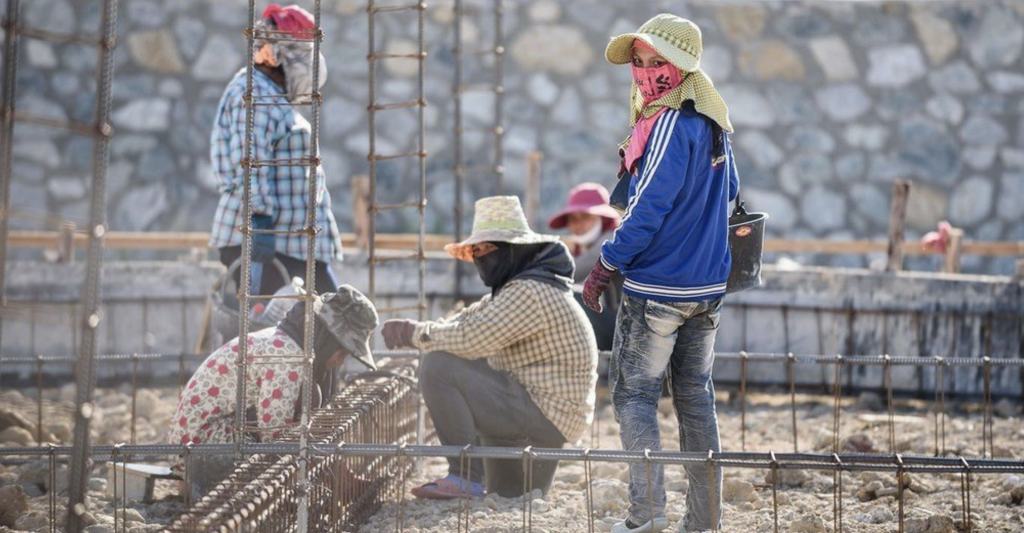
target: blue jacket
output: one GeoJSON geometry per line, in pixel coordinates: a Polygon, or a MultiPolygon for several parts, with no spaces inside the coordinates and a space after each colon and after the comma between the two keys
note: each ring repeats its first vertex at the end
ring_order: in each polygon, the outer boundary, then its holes
{"type": "Polygon", "coordinates": [[[724,138],[724,160],[712,161],[713,135],[711,125],[688,104],[679,110],[668,109],[657,119],[644,153],[637,166],[637,174],[631,177],[630,198],[620,226],[611,239],[603,244],[601,262],[607,269],[621,270],[625,278],[624,293],[653,300],[673,302],[706,300],[724,295],[731,264],[728,236],[729,202],[735,199],[739,184],[728,136],[724,138]]]}

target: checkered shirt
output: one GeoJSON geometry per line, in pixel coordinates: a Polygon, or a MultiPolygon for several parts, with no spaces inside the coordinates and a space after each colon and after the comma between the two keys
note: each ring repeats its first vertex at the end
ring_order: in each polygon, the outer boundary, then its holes
{"type": "MultiPolygon", "coordinates": [[[[242,226],[244,171],[241,162],[244,156],[246,113],[244,98],[246,87],[246,75],[243,69],[231,81],[221,99],[211,137],[211,160],[222,195],[216,211],[209,246],[216,248],[242,244],[242,235],[238,228],[242,226]]],[[[304,158],[310,155],[311,126],[283,97],[270,99],[266,96],[282,95],[282,89],[263,73],[256,70],[253,74],[253,93],[259,105],[254,108],[252,158],[257,161],[282,160],[304,158]]],[[[275,230],[299,231],[306,227],[306,209],[308,197],[308,166],[262,166],[252,168],[251,213],[273,216],[275,230]]],[[[316,237],[316,259],[325,262],[342,257],[340,235],[331,208],[330,195],[326,188],[324,170],[320,166],[317,170],[317,194],[316,209],[317,225],[320,229],[316,237]]],[[[302,260],[306,257],[307,239],[305,234],[278,234],[276,238],[276,252],[302,260]]]]}
{"type": "Polygon", "coordinates": [[[574,299],[571,292],[534,280],[514,280],[506,285],[494,299],[489,295],[450,318],[422,323],[414,332],[413,341],[416,347],[430,351],[445,351],[466,359],[486,358],[491,367],[507,372],[526,388],[533,400],[545,415],[561,432],[568,442],[576,442],[593,420],[595,400],[596,372],[598,354],[594,334],[583,310],[574,299]]]}

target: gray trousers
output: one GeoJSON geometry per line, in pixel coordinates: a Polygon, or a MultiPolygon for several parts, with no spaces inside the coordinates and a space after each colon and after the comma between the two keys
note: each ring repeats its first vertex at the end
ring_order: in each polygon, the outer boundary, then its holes
{"type": "MultiPolygon", "coordinates": [[[[466,360],[445,352],[432,352],[424,357],[420,371],[420,390],[442,445],[464,445],[560,448],[566,442],[561,433],[534,403],[527,390],[509,374],[489,367],[485,359],[466,360]]],[[[478,482],[485,481],[488,492],[510,497],[524,494],[523,463],[518,460],[470,460],[468,469],[458,458],[449,458],[449,473],[478,482]]],[[[546,493],[557,466],[557,461],[533,461],[530,484],[546,493]]]]}

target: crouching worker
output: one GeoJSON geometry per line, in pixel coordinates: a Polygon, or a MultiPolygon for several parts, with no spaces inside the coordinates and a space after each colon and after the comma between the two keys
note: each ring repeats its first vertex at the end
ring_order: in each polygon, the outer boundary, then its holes
{"type": "MultiPolygon", "coordinates": [[[[299,301],[277,325],[247,335],[246,414],[246,439],[266,441],[277,438],[282,431],[299,420],[302,405],[301,376],[304,339],[305,301],[299,301]]],[[[195,372],[183,390],[168,432],[168,441],[174,444],[233,443],[236,418],[237,361],[240,339],[236,338],[212,353],[195,372]]],[[[360,292],[348,285],[342,285],[337,292],[320,295],[314,302],[313,407],[321,405],[319,390],[327,385],[332,369],[339,367],[350,355],[371,369],[377,368],[367,342],[378,324],[378,316],[372,303],[360,292]]],[[[197,476],[213,484],[227,473],[221,465],[207,464],[205,459],[202,468],[189,468],[194,483],[197,476]]],[[[171,470],[184,476],[184,462],[180,457],[171,470]]],[[[217,457],[196,454],[192,460],[217,457]]]]}
{"type": "MultiPolygon", "coordinates": [[[[388,320],[381,331],[389,348],[410,346],[431,352],[423,358],[419,387],[442,444],[555,448],[579,439],[594,416],[597,353],[593,330],[571,291],[574,264],[567,248],[556,236],[536,234],[528,226],[517,196],[483,198],[476,202],[472,236],[445,249],[455,258],[474,263],[483,282],[492,292],[451,318],[433,321],[388,320]]],[[[522,495],[524,487],[521,460],[470,460],[467,469],[458,458],[449,458],[448,476],[413,489],[413,495],[423,498],[447,499],[490,492],[507,497],[522,495]]],[[[534,461],[532,475],[533,487],[548,491],[558,462],[534,461]]]]}

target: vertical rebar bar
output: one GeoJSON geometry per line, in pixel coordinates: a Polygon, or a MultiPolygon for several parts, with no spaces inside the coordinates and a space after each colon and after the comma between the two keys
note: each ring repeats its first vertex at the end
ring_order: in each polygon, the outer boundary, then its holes
{"type": "MultiPolygon", "coordinates": [[[[255,0],[249,0],[248,5],[246,25],[246,89],[244,94],[245,108],[245,134],[242,165],[243,171],[242,222],[242,240],[240,278],[238,289],[239,297],[239,322],[238,347],[236,361],[236,384],[234,441],[236,462],[242,459],[241,445],[244,439],[247,390],[247,368],[249,320],[249,299],[251,288],[251,263],[252,227],[251,216],[253,153],[255,110],[253,98],[255,65],[254,57],[256,20],[255,0]]],[[[308,292],[312,292],[312,285],[307,284],[308,292]]]]}
{"type": "Polygon", "coordinates": [[[368,218],[368,262],[369,266],[368,281],[369,301],[376,301],[376,231],[377,221],[376,200],[377,196],[376,150],[376,66],[377,62],[375,41],[376,35],[376,19],[375,0],[368,0],[367,4],[368,26],[367,33],[368,45],[367,49],[368,59],[368,158],[368,164],[370,216],[368,218]]]}
{"type": "MultiPolygon", "coordinates": [[[[6,267],[8,251],[10,208],[10,194],[12,177],[12,160],[14,119],[13,114],[16,95],[16,80],[19,52],[18,26],[20,22],[20,0],[7,0],[3,26],[5,30],[3,56],[4,61],[3,80],[0,90],[0,310],[6,309],[6,267]]],[[[3,353],[3,313],[0,313],[0,353],[3,353]]]]}
{"type": "Polygon", "coordinates": [[[498,195],[505,195],[505,177],[503,144],[504,132],[504,33],[504,11],[503,0],[495,0],[495,11],[494,16],[495,28],[494,32],[495,38],[494,46],[495,62],[495,84],[494,88],[495,94],[495,117],[494,142],[495,172],[497,176],[498,195]]]}
{"type": "MultiPolygon", "coordinates": [[[[461,242],[463,238],[463,217],[464,213],[463,196],[463,189],[465,177],[463,162],[462,129],[462,103],[461,88],[463,83],[462,38],[463,0],[454,0],[454,41],[453,52],[454,56],[453,77],[453,119],[454,203],[453,210],[455,242],[461,242]]],[[[462,297],[462,280],[464,265],[458,259],[455,263],[454,286],[454,299],[458,302],[462,297]]]]}
{"type": "Polygon", "coordinates": [[[82,293],[83,323],[76,377],[77,381],[74,439],[75,452],[70,475],[67,532],[76,533],[84,528],[85,500],[90,461],[90,424],[93,407],[91,403],[95,382],[95,362],[98,328],[103,319],[100,309],[102,285],[103,238],[106,232],[106,183],[111,133],[110,118],[118,0],[104,0],[102,15],[97,80],[96,105],[94,116],[95,132],[92,161],[93,166],[89,217],[86,273],[82,293]]]}

